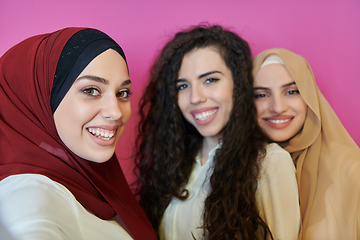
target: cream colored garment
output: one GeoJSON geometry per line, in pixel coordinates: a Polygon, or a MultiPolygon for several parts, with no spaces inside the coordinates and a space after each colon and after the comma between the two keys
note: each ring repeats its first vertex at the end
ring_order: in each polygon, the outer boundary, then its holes
{"type": "Polygon", "coordinates": [[[302,132],[289,141],[285,149],[291,153],[297,167],[297,179],[299,187],[300,205],[302,224],[299,239],[314,240],[351,240],[360,239],[360,152],[359,148],[349,135],[328,103],[317,87],[311,68],[304,58],[285,49],[276,48],[264,51],[255,57],[253,74],[255,78],[264,60],[270,55],[275,54],[280,56],[293,79],[296,83],[301,95],[308,106],[307,116],[302,132]]]}
{"type": "Polygon", "coordinates": [[[21,174],[17,175],[12,175],[0,181],[0,221],[3,225],[14,238],[18,240],[66,240],[70,239],[79,240],[119,240],[117,239],[128,240],[133,239],[128,234],[116,221],[103,220],[88,212],[75,198],[69,190],[62,185],[40,174],[21,174]]]}
{"type": "MultiPolygon", "coordinates": [[[[296,240],[298,235],[300,222],[300,215],[297,186],[295,174],[295,168],[289,153],[273,142],[267,146],[267,154],[261,165],[261,174],[258,183],[258,188],[256,194],[257,203],[260,215],[270,228],[275,240],[296,240]]],[[[160,240],[183,240],[192,239],[192,233],[197,240],[204,239],[203,232],[201,228],[204,204],[210,188],[208,175],[212,173],[211,168],[216,150],[220,145],[210,151],[208,159],[202,166],[198,157],[186,188],[189,192],[189,198],[184,201],[173,198],[165,211],[160,227],[160,240]]]]}

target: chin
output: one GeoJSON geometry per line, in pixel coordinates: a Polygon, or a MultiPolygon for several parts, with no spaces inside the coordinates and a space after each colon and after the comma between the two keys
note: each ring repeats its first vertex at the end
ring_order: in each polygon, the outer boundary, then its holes
{"type": "Polygon", "coordinates": [[[101,158],[97,158],[95,159],[96,158],[90,159],[86,159],[89,161],[99,163],[104,163],[108,161],[111,157],[109,158],[105,158],[107,159],[101,158]]]}
{"type": "Polygon", "coordinates": [[[113,156],[114,152],[113,152],[110,154],[103,153],[97,152],[97,154],[93,154],[92,156],[88,156],[83,159],[93,162],[100,163],[104,163],[106,162],[113,156]]]}
{"type": "Polygon", "coordinates": [[[268,138],[275,142],[281,143],[284,142],[289,141],[287,140],[291,139],[291,136],[281,136],[275,135],[277,136],[265,134],[269,137],[268,138]]]}
{"type": "Polygon", "coordinates": [[[213,137],[217,137],[218,135],[218,133],[206,133],[202,134],[200,131],[200,134],[204,137],[208,137],[212,138],[213,137]]]}
{"type": "Polygon", "coordinates": [[[287,141],[289,139],[283,138],[274,138],[268,137],[274,142],[279,143],[283,143],[287,141]]]}

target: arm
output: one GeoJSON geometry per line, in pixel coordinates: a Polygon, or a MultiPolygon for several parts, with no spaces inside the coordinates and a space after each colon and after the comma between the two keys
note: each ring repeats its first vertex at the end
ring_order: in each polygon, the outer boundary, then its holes
{"type": "Polygon", "coordinates": [[[12,235],[17,239],[38,239],[36,240],[47,239],[59,240],[68,239],[81,239],[81,234],[77,225],[76,214],[72,206],[71,198],[68,191],[64,191],[64,187],[54,182],[45,176],[34,174],[22,174],[8,177],[4,179],[0,182],[0,220],[12,235]]]}
{"type": "Polygon", "coordinates": [[[270,229],[275,240],[296,240],[299,234],[300,220],[300,214],[298,189],[295,172],[295,168],[290,154],[274,143],[267,146],[267,154],[262,163],[261,175],[258,184],[257,195],[257,199],[260,215],[270,229]]]}

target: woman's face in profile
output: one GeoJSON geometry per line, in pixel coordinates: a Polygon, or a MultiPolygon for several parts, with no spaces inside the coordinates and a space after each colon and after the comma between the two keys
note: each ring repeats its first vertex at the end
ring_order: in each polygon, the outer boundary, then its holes
{"type": "Polygon", "coordinates": [[[279,142],[284,142],[295,136],[302,128],[306,118],[307,106],[300,93],[295,82],[290,75],[284,65],[280,64],[269,64],[261,68],[254,80],[254,84],[255,102],[257,110],[258,122],[263,131],[272,141],[279,142]]]}
{"type": "Polygon", "coordinates": [[[124,60],[115,50],[109,49],[92,60],[76,79],[56,110],[54,114],[54,120],[59,135],[61,139],[68,148],[78,156],[90,161],[101,163],[110,159],[114,153],[117,141],[120,137],[131,114],[131,109],[129,97],[131,85],[129,78],[128,69],[124,60]]]}

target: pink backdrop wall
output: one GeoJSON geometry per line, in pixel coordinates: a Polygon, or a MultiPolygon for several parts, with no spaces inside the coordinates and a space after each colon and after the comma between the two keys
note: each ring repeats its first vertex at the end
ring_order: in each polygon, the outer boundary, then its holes
{"type": "Polygon", "coordinates": [[[360,145],[360,106],[358,96],[360,89],[359,71],[360,67],[360,13],[360,0],[308,0],[296,1],[274,0],[225,0],[221,1],[213,0],[159,0],[155,1],[137,0],[128,1],[114,0],[90,0],[86,1],[74,0],[51,1],[47,0],[0,0],[0,55],[15,44],[30,36],[53,31],[69,26],[84,26],[100,29],[112,37],[123,47],[127,57],[133,86],[133,94],[131,100],[133,108],[133,114],[116,150],[120,162],[128,179],[132,179],[132,160],[131,155],[134,144],[134,135],[137,119],[137,104],[146,80],[148,70],[156,55],[166,41],[178,30],[203,22],[222,25],[236,32],[249,42],[254,56],[261,51],[273,47],[284,47],[305,57],[311,65],[319,87],[354,140],[360,145]]]}

